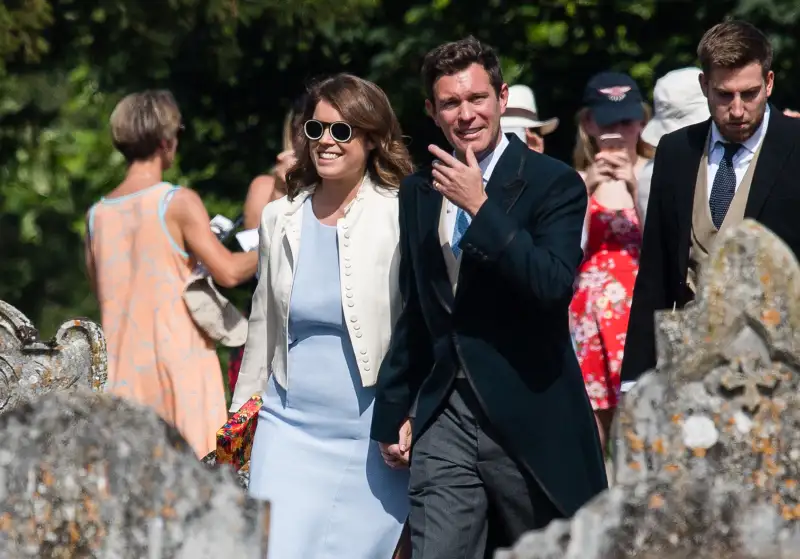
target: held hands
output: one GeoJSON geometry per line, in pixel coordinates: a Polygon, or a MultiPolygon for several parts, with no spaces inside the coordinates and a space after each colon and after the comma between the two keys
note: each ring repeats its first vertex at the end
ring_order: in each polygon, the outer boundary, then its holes
{"type": "Polygon", "coordinates": [[[613,179],[612,169],[608,163],[602,158],[596,158],[594,163],[587,168],[586,171],[584,181],[586,185],[588,194],[590,196],[594,193],[598,186],[603,183],[613,179]]]}
{"type": "Polygon", "coordinates": [[[429,145],[429,152],[437,158],[433,163],[432,175],[434,188],[454,204],[465,211],[473,218],[487,198],[484,190],[482,172],[470,145],[465,153],[466,165],[437,146],[429,145]]]}
{"type": "Polygon", "coordinates": [[[410,419],[406,419],[401,426],[399,432],[399,443],[393,444],[379,443],[381,455],[387,465],[394,469],[398,469],[407,468],[409,463],[409,455],[411,444],[411,426],[410,419]]]}
{"type": "Polygon", "coordinates": [[[587,173],[587,186],[592,193],[598,185],[606,180],[618,180],[624,182],[629,192],[632,196],[636,195],[638,185],[633,166],[627,152],[623,151],[601,151],[595,157],[595,162],[593,166],[595,183],[592,188],[589,183],[589,177],[591,173],[587,173]]]}

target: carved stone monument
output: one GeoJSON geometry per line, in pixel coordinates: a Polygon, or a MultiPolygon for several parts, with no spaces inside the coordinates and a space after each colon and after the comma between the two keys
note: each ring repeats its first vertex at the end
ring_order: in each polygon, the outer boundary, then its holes
{"type": "Polygon", "coordinates": [[[4,441],[0,453],[0,546],[5,556],[19,558],[107,557],[130,558],[206,558],[235,557],[264,559],[266,551],[269,517],[268,504],[248,499],[239,486],[234,473],[226,468],[212,469],[199,462],[182,436],[153,411],[107,394],[78,391],[50,393],[31,403],[23,403],[0,416],[0,435],[4,441]]]}
{"type": "Polygon", "coordinates": [[[49,341],[41,341],[36,330],[28,319],[14,307],[0,300],[0,413],[11,409],[20,403],[53,391],[67,391],[86,388],[96,391],[102,391],[107,380],[107,360],[105,339],[99,326],[92,321],[81,319],[68,321],[61,326],[53,339],[49,341]]]}
{"type": "Polygon", "coordinates": [[[749,220],[720,237],[701,279],[697,302],[683,311],[656,313],[658,360],[657,368],[643,376],[625,397],[614,426],[614,486],[586,505],[570,521],[556,521],[543,531],[524,535],[512,550],[498,552],[495,559],[686,559],[772,559],[800,557],[800,345],[800,266],[784,243],[761,225],[749,220]]]}

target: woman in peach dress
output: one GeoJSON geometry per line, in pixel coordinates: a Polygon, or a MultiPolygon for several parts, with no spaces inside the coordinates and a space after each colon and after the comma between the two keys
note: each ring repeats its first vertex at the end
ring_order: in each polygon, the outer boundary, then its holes
{"type": "Polygon", "coordinates": [[[252,277],[257,267],[257,253],[230,253],[210,230],[208,214],[196,192],[162,181],[162,174],[174,160],[181,123],[180,113],[171,93],[164,91],[147,91],[127,96],[117,105],[110,119],[114,146],[126,157],[128,168],[124,181],[89,210],[87,217],[86,263],[93,289],[99,300],[103,329],[107,340],[109,377],[106,391],[150,407],[179,429],[200,458],[215,448],[215,432],[227,419],[221,368],[212,342],[194,323],[182,297],[186,283],[198,261],[202,262],[217,283],[224,286],[234,286],[252,277]]]}

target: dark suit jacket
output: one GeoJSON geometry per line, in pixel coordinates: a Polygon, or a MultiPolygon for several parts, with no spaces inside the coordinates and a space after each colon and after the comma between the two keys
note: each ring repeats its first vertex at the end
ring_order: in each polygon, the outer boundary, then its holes
{"type": "Polygon", "coordinates": [[[406,177],[400,189],[400,279],[405,305],[394,332],[391,346],[379,372],[371,438],[386,443],[398,442],[398,429],[416,401],[413,429],[416,440],[443,407],[459,367],[464,370],[505,449],[526,466],[561,512],[568,516],[608,485],[593,415],[570,339],[568,313],[576,270],[581,260],[580,236],[587,204],[586,189],[578,174],[558,161],[530,150],[514,136],[497,163],[486,189],[488,198],[463,236],[458,289],[454,298],[438,234],[442,196],[430,187],[430,169],[406,177]]]}
{"type": "MultiPolygon", "coordinates": [[[[635,285],[626,341],[622,372],[622,381],[632,381],[656,365],[654,314],[655,310],[681,308],[694,298],[686,283],[689,255],[693,200],[697,175],[711,120],[666,134],[660,141],[656,152],[639,271],[635,285]]],[[[753,178],[744,217],[755,219],[781,237],[796,254],[800,252],[800,120],[784,116],[777,108],[771,107],[770,118],[753,178]]]]}

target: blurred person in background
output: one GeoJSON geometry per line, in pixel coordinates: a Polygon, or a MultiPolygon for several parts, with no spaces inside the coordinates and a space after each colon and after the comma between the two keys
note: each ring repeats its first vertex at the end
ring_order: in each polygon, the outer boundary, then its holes
{"type": "MultiPolygon", "coordinates": [[[[707,101],[700,86],[699,79],[701,72],[699,68],[688,67],[669,72],[656,82],[654,90],[654,116],[647,124],[642,132],[642,140],[655,149],[661,137],[680,128],[705,121],[710,117],[707,101]]],[[[654,159],[649,159],[638,175],[638,197],[643,226],[646,217],[654,159]]]]}
{"type": "Polygon", "coordinates": [[[85,261],[92,286],[98,298],[108,350],[108,392],[153,408],[166,420],[178,428],[200,458],[216,447],[216,431],[226,420],[223,378],[214,345],[194,322],[182,298],[185,286],[197,262],[202,263],[217,284],[230,288],[251,278],[257,267],[257,253],[230,253],[211,231],[208,213],[196,192],[164,182],[162,176],[174,161],[182,126],[180,110],[168,91],[146,91],[129,95],[119,102],[110,118],[113,144],[129,164],[123,182],[88,210],[85,261]]]}
{"type": "Polygon", "coordinates": [[[559,118],[552,118],[545,120],[539,120],[536,102],[533,91],[525,85],[514,85],[509,87],[508,100],[506,111],[500,120],[501,128],[504,134],[512,133],[519,137],[529,148],[539,153],[544,153],[545,145],[544,136],[550,134],[555,131],[559,124],[559,118]]]}
{"type": "Polygon", "coordinates": [[[604,448],[619,396],[621,367],[634,284],[638,268],[641,234],[637,187],[639,174],[653,151],[640,137],[650,112],[635,81],[625,73],[601,72],[590,79],[584,91],[584,106],[578,113],[578,131],[573,163],[584,180],[589,198],[584,228],[584,257],[576,281],[576,290],[570,306],[570,323],[579,361],[604,448]]]}
{"type": "Polygon", "coordinates": [[[354,558],[392,558],[408,513],[408,470],[398,463],[395,470],[383,462],[378,445],[369,438],[377,377],[402,303],[398,275],[399,248],[398,190],[401,179],[412,171],[411,161],[388,98],[376,84],[342,73],[312,85],[302,114],[303,134],[295,141],[297,162],[287,174],[287,196],[267,205],[260,226],[260,278],[254,295],[245,352],[231,410],[236,410],[257,391],[265,393],[251,453],[250,496],[269,501],[273,507],[268,556],[283,559],[354,558]]]}
{"type": "MultiPolygon", "coordinates": [[[[282,138],[282,151],[277,155],[275,164],[269,173],[255,177],[249,187],[243,210],[245,230],[257,230],[259,226],[264,207],[269,203],[286,195],[286,172],[297,162],[293,146],[294,138],[302,133],[302,112],[305,101],[305,95],[301,95],[294,102],[284,120],[282,138]]],[[[234,393],[244,351],[244,346],[231,349],[227,375],[230,394],[234,393]]],[[[248,284],[249,290],[254,291],[257,283],[254,277],[248,284]]],[[[252,298],[247,304],[247,314],[251,309],[252,298]]]]}
{"type": "Polygon", "coordinates": [[[305,101],[305,95],[300,95],[293,103],[284,120],[282,131],[282,150],[276,157],[275,164],[267,174],[260,175],[254,178],[249,187],[244,206],[244,229],[258,229],[264,207],[270,202],[278,199],[286,194],[286,172],[297,162],[293,146],[294,139],[301,131],[302,123],[300,117],[305,101]]]}
{"type": "Polygon", "coordinates": [[[654,313],[659,310],[683,308],[695,300],[697,280],[719,235],[748,218],[756,220],[780,237],[796,255],[800,255],[800,228],[796,225],[800,207],[798,184],[800,171],[800,121],[785,115],[769,102],[774,83],[773,49],[768,38],[756,27],[744,21],[725,21],[708,30],[699,43],[697,52],[702,70],[700,82],[711,116],[707,121],[679,129],[661,137],[653,168],[648,224],[645,230],[640,269],[636,282],[628,334],[629,350],[625,352],[622,380],[630,385],[656,364],[654,313]]]}

